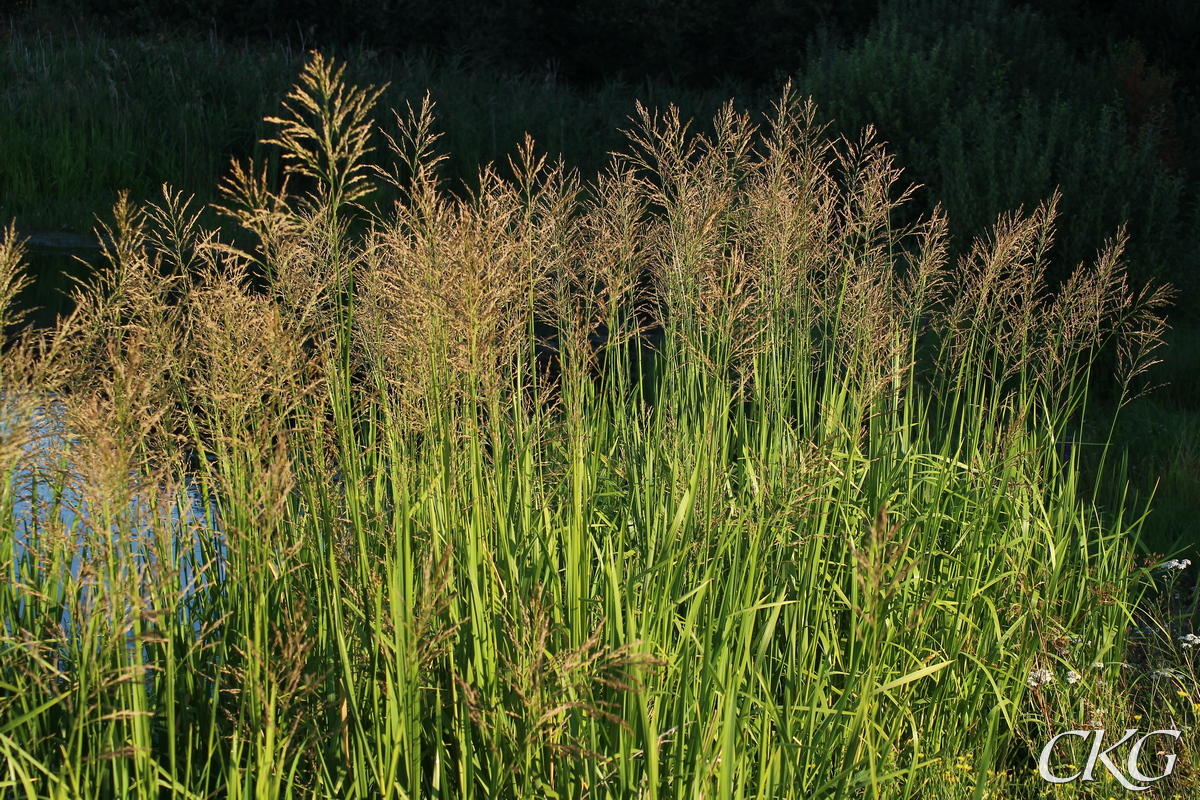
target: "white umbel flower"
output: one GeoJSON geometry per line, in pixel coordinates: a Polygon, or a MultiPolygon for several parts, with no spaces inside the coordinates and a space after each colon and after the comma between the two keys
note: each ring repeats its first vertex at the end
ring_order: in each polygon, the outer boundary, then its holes
{"type": "Polygon", "coordinates": [[[1035,688],[1043,684],[1048,684],[1053,682],[1053,675],[1049,670],[1043,669],[1032,669],[1027,680],[1028,685],[1035,688]]]}

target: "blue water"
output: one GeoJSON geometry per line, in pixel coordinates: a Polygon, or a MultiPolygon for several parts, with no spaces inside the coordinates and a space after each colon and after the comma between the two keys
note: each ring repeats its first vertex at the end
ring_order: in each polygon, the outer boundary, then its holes
{"type": "MultiPolygon", "coordinates": [[[[61,590],[78,581],[89,549],[104,545],[105,534],[95,529],[69,457],[74,440],[61,421],[62,405],[50,399],[34,411],[30,435],[22,446],[23,460],[11,478],[14,499],[12,519],[0,519],[0,544],[11,540],[11,561],[5,565],[8,579],[16,583],[42,567],[28,548],[39,538],[55,539],[67,545],[73,554],[68,575],[48,576],[50,585],[61,590]],[[60,491],[55,485],[55,476],[68,475],[60,491]]],[[[131,570],[136,570],[138,585],[144,589],[147,573],[157,567],[156,543],[176,564],[180,591],[185,598],[205,583],[223,580],[226,552],[224,536],[208,522],[217,518],[215,504],[206,515],[200,493],[190,485],[156,514],[144,497],[134,496],[126,508],[113,510],[122,523],[113,525],[107,544],[119,552],[119,567],[129,579],[131,570]],[[205,563],[199,536],[202,530],[216,559],[199,575],[195,565],[205,563]]],[[[0,442],[14,435],[14,404],[0,399],[0,442]]],[[[71,636],[71,618],[65,610],[60,621],[65,635],[71,636]]],[[[102,586],[85,590],[85,601],[104,591],[102,586]]],[[[14,620],[4,620],[6,630],[16,624],[14,620]]],[[[23,613],[26,601],[22,597],[18,610],[23,613]]]]}

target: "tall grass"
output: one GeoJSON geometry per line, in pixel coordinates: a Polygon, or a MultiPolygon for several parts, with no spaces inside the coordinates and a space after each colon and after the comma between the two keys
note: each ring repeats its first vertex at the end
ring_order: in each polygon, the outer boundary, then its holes
{"type": "MultiPolygon", "coordinates": [[[[1050,279],[1054,284],[1091,256],[1121,223],[1131,232],[1127,260],[1133,277],[1166,279],[1180,290],[1180,313],[1194,306],[1200,196],[1195,192],[1194,100],[1135,48],[1074,48],[1043,12],[995,1],[904,0],[881,5],[877,19],[850,42],[826,36],[799,61],[779,63],[848,137],[873,123],[905,171],[903,181],[923,185],[906,208],[905,223],[941,204],[948,214],[954,259],[1002,213],[1062,193],[1050,279]]],[[[265,157],[257,142],[270,134],[262,119],[276,107],[303,61],[303,52],[286,45],[189,35],[178,30],[137,37],[73,32],[46,34],[35,16],[3,29],[0,59],[0,216],[16,215],[22,232],[70,227],[87,232],[96,209],[110,207],[123,186],[139,204],[154,199],[162,182],[195,190],[201,207],[216,199],[214,189],[230,158],[265,157]]],[[[770,95],[711,77],[701,91],[664,78],[572,83],[580,74],[540,57],[532,70],[504,70],[475,60],[396,50],[398,39],[385,46],[343,48],[354,81],[389,85],[380,104],[400,109],[429,91],[438,104],[448,189],[474,185],[479,165],[504,159],[527,130],[552,156],[560,153],[589,180],[605,167],[608,152],[624,146],[619,131],[636,98],[659,107],[671,102],[706,122],[732,93],[751,110],[769,111],[770,95]]],[[[683,30],[670,10],[645,18],[654,30],[683,30]]],[[[738,32],[712,28],[713,16],[689,22],[737,39],[738,32]]],[[[395,194],[380,187],[375,201],[389,207],[395,194]]],[[[505,38],[499,28],[483,26],[492,45],[505,38]]],[[[380,125],[398,136],[389,116],[380,125]]],[[[768,46],[752,58],[762,66],[768,46]]]]}
{"type": "MultiPolygon", "coordinates": [[[[1097,506],[1079,483],[1079,455],[1067,446],[1087,403],[1088,370],[1101,346],[1121,345],[1124,386],[1145,367],[1162,331],[1163,292],[1135,293],[1121,271],[1122,235],[1053,295],[1042,285],[1056,202],[1006,217],[956,265],[948,264],[945,216],[895,230],[897,168],[868,132],[858,141],[831,141],[789,89],[763,132],[727,105],[708,136],[691,135],[678,112],[640,109],[625,152],[590,186],[524,143],[506,181],[488,166],[468,199],[446,191],[428,102],[397,116],[396,171],[367,169],[375,90],[350,87],[333,63],[314,55],[273,125],[301,194],[273,188],[257,163],[241,163],[223,183],[223,208],[256,242],[239,249],[196,223],[195,209],[174,191],[145,208],[121,197],[109,229],[108,268],[54,332],[29,333],[4,350],[0,552],[11,579],[0,583],[0,743],[4,797],[985,797],[1020,785],[1047,735],[1102,717],[1115,728],[1132,712],[1120,697],[1127,627],[1148,573],[1131,559],[1138,509],[1097,506]],[[33,416],[50,394],[73,436],[66,450],[37,447],[33,416]],[[367,218],[362,238],[346,234],[373,182],[390,182],[403,200],[367,218]],[[21,519],[15,515],[23,474],[34,474],[52,498],[21,519]],[[1030,687],[1031,669],[1088,676],[1030,687]],[[69,502],[88,509],[67,526],[58,512],[69,502]]],[[[18,281],[21,252],[10,227],[0,253],[0,288],[18,281]]]]}

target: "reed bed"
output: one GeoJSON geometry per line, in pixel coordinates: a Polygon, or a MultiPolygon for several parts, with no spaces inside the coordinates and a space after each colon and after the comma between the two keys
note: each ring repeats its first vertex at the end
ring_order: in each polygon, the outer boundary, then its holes
{"type": "MultiPolygon", "coordinates": [[[[107,231],[107,270],[76,292],[76,310],[52,332],[28,332],[4,350],[0,390],[8,405],[0,445],[0,557],[9,573],[0,586],[0,796],[16,798],[487,798],[1006,797],[1032,790],[1028,771],[1050,732],[1129,719],[1126,636],[1153,566],[1133,559],[1141,510],[1098,505],[1079,480],[1078,430],[1095,353],[1119,345],[1125,387],[1153,359],[1166,293],[1131,290],[1121,267],[1122,235],[1053,294],[1042,285],[1056,202],[1005,217],[958,264],[948,264],[945,217],[895,230],[897,169],[868,131],[860,141],[828,141],[810,104],[786,90],[763,131],[726,106],[708,136],[692,136],[676,111],[639,110],[625,151],[591,184],[523,144],[512,164],[515,182],[486,167],[471,198],[444,189],[429,103],[396,115],[398,171],[367,168],[378,89],[348,86],[334,63],[314,54],[272,125],[295,189],[274,185],[256,163],[237,164],[222,186],[223,210],[256,241],[244,249],[197,225],[195,208],[174,190],[143,208],[122,197],[107,231]],[[34,417],[50,395],[69,437],[63,448],[37,447],[34,417]],[[404,199],[366,219],[362,237],[347,234],[368,191],[384,181],[404,199]],[[66,504],[87,510],[62,523],[66,504]]],[[[21,248],[11,226],[0,248],[0,301],[20,283],[21,248]]]]}

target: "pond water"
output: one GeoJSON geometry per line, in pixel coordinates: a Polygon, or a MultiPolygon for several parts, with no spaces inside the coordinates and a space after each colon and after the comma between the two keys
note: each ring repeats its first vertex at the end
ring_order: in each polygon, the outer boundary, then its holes
{"type": "Polygon", "coordinates": [[[89,278],[103,261],[101,250],[95,237],[63,232],[39,232],[19,235],[25,241],[27,273],[34,281],[15,300],[16,307],[30,312],[24,321],[40,328],[52,327],[59,315],[69,314],[73,307],[69,295],[77,280],[89,278]]]}
{"type": "MultiPolygon", "coordinates": [[[[90,550],[105,542],[106,533],[97,529],[90,517],[88,505],[69,460],[73,439],[62,423],[62,405],[51,397],[34,410],[28,435],[19,435],[24,457],[12,476],[13,510],[11,521],[0,518],[0,542],[11,541],[11,561],[5,565],[6,578],[14,582],[26,581],[35,572],[46,568],[29,550],[48,537],[65,542],[71,555],[70,579],[78,579],[90,550]]],[[[112,546],[121,553],[121,569],[141,570],[155,566],[159,546],[166,543],[178,572],[179,590],[187,597],[201,580],[222,581],[227,548],[218,527],[208,522],[216,519],[216,505],[210,505],[207,515],[200,493],[193,487],[186,487],[155,514],[143,496],[133,496],[127,508],[115,510],[123,522],[108,532],[112,546]],[[205,562],[199,531],[216,531],[216,537],[203,537],[216,544],[216,560],[202,580],[194,566],[205,562]]],[[[14,437],[18,404],[0,397],[0,442],[14,437]]],[[[40,580],[66,584],[69,577],[42,576],[40,580]]],[[[60,624],[69,632],[72,620],[65,610],[60,624]]],[[[13,620],[5,620],[6,627],[13,625],[13,620]]]]}
{"type": "MultiPolygon", "coordinates": [[[[67,232],[33,232],[19,235],[25,244],[27,273],[34,281],[15,299],[15,305],[28,313],[23,322],[39,328],[52,328],[59,316],[65,316],[73,310],[70,293],[78,281],[90,278],[103,261],[101,249],[94,235],[85,236],[67,232]]],[[[54,488],[44,475],[39,477],[30,466],[18,471],[13,479],[16,501],[14,507],[14,563],[22,557],[29,538],[47,520],[39,518],[52,506],[56,507],[62,529],[80,532],[87,517],[86,505],[68,480],[66,494],[55,502],[54,488]]],[[[27,460],[37,462],[50,474],[64,466],[48,463],[53,454],[62,453],[69,442],[61,420],[61,404],[50,398],[35,411],[32,435],[35,444],[25,447],[27,460]]],[[[186,529],[185,519],[203,519],[202,503],[197,493],[190,492],[190,508],[181,508],[185,503],[177,504],[170,514],[179,529],[186,529]]],[[[0,440],[9,438],[15,406],[0,396],[0,440]]],[[[150,531],[138,531],[132,544],[136,549],[138,540],[149,536],[150,531]]],[[[130,517],[146,516],[146,509],[128,509],[130,517]]],[[[77,576],[81,558],[77,556],[72,570],[77,576]]]]}

